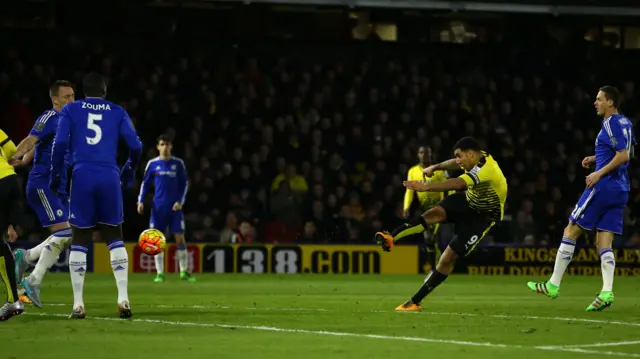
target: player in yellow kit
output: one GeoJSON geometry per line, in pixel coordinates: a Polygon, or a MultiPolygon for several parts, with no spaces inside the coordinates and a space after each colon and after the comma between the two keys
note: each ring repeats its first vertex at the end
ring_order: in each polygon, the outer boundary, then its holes
{"type": "MultiPolygon", "coordinates": [[[[430,178],[422,172],[432,164],[432,153],[431,148],[421,145],[418,149],[418,164],[409,169],[407,177],[407,181],[422,181],[426,183],[438,183],[446,181],[447,178],[444,170],[436,170],[430,178]]],[[[420,215],[436,205],[445,198],[445,192],[417,192],[411,189],[407,188],[405,193],[403,211],[404,218],[409,218],[410,214],[410,208],[417,193],[419,204],[420,215]]],[[[436,237],[440,224],[436,223],[428,227],[423,233],[425,240],[428,262],[431,267],[435,268],[438,249],[436,237]]]]}
{"type": "Polygon", "coordinates": [[[464,169],[465,173],[456,178],[452,178],[440,183],[427,184],[422,181],[406,181],[402,184],[407,188],[420,192],[441,192],[455,190],[462,191],[449,196],[419,217],[408,221],[391,232],[377,232],[375,238],[385,251],[391,251],[396,241],[421,232],[434,223],[454,223],[456,227],[456,234],[442,254],[434,270],[428,275],[423,284],[413,297],[395,309],[399,311],[414,311],[423,309],[420,304],[425,297],[446,280],[453,271],[456,261],[469,255],[495,224],[503,219],[505,202],[507,197],[507,182],[498,164],[489,153],[481,149],[480,143],[472,137],[464,137],[457,142],[453,150],[455,158],[426,168],[424,173],[433,175],[436,170],[452,170],[458,168],[464,169]]]}

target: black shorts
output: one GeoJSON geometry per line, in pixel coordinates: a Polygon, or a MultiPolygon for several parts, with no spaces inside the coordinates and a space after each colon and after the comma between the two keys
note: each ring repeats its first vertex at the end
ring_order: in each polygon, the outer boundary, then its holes
{"type": "Polygon", "coordinates": [[[479,213],[469,207],[466,197],[466,193],[460,192],[451,195],[447,197],[438,204],[446,211],[446,218],[445,223],[455,223],[456,234],[453,239],[449,242],[449,246],[460,256],[466,256],[472,252],[496,222],[479,213]]]}
{"type": "Polygon", "coordinates": [[[0,232],[6,233],[9,224],[20,225],[24,217],[22,189],[17,175],[11,175],[0,179],[0,232]]]}

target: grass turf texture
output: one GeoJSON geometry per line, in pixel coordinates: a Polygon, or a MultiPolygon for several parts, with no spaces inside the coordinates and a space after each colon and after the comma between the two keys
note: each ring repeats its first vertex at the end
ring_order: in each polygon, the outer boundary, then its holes
{"type": "Polygon", "coordinates": [[[96,358],[205,358],[377,358],[531,358],[543,356],[547,358],[640,357],[640,286],[636,277],[619,277],[615,282],[616,304],[604,312],[588,313],[584,310],[601,288],[601,277],[566,277],[559,298],[554,300],[530,292],[526,285],[527,277],[453,276],[424,301],[422,313],[397,313],[392,310],[410,297],[423,281],[420,276],[258,275],[199,275],[197,283],[180,282],[176,274],[167,274],[165,283],[155,284],[151,274],[131,274],[129,287],[134,321],[117,320],[116,289],[112,275],[88,273],[86,278],[85,301],[88,318],[82,321],[66,319],[71,310],[72,296],[68,274],[48,274],[42,285],[43,310],[27,305],[25,314],[0,324],[0,359],[59,358],[81,356],[96,358]]]}

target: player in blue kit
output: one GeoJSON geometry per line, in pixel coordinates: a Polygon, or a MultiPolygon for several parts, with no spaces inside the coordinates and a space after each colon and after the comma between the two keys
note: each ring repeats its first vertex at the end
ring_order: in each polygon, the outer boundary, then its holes
{"type": "MultiPolygon", "coordinates": [[[[75,93],[73,84],[67,81],[60,80],[54,82],[49,89],[49,95],[53,105],[53,109],[47,110],[38,118],[28,136],[17,147],[11,163],[15,166],[26,164],[29,160],[24,157],[33,150],[33,167],[29,174],[26,190],[26,194],[28,202],[37,215],[42,226],[50,229],[51,235],[39,245],[29,250],[18,249],[15,254],[15,267],[16,280],[23,287],[28,298],[38,307],[42,306],[40,299],[40,285],[45,274],[56,262],[61,252],[67,247],[71,237],[71,232],[68,221],[68,204],[66,190],[66,170],[62,172],[60,189],[55,193],[51,191],[48,184],[51,164],[51,153],[54,137],[57,130],[59,114],[64,106],[74,101],[75,93]],[[28,277],[23,279],[25,271],[34,264],[35,268],[28,277]]],[[[64,163],[68,163],[67,155],[64,163]]]]}
{"type": "Polygon", "coordinates": [[[60,115],[57,134],[54,141],[51,162],[50,187],[55,193],[60,188],[62,173],[64,169],[64,153],[69,149],[73,168],[70,192],[70,220],[72,235],[71,252],[69,258],[69,267],[74,295],[73,311],[69,318],[85,318],[85,308],[83,298],[84,277],[87,266],[87,254],[94,230],[99,231],[101,239],[107,241],[110,252],[110,260],[117,286],[120,318],[128,318],[132,316],[128,295],[128,255],[122,238],[123,206],[122,186],[131,187],[142,150],[142,144],[126,111],[121,107],[105,100],[107,92],[106,79],[97,73],[88,73],[83,80],[83,88],[85,99],[73,102],[63,108],[60,115]],[[123,138],[130,150],[129,159],[120,171],[117,165],[116,160],[119,138],[123,138]]]}
{"type": "MultiPolygon", "coordinates": [[[[150,227],[162,231],[167,238],[172,233],[176,241],[178,261],[180,270],[180,278],[194,283],[195,279],[188,271],[187,247],[184,233],[185,229],[184,218],[182,211],[188,189],[188,178],[184,162],[180,159],[171,155],[172,147],[172,139],[166,135],[161,135],[156,142],[159,156],[149,161],[146,166],[138,200],[137,210],[139,214],[143,214],[144,208],[144,201],[153,182],[155,193],[151,212],[150,227]]],[[[164,282],[164,252],[154,256],[157,275],[154,282],[164,282]]]]}
{"type": "Polygon", "coordinates": [[[622,234],[623,222],[623,212],[626,206],[630,189],[628,174],[628,164],[633,152],[636,141],[632,124],[626,117],[618,113],[620,93],[615,87],[606,86],[599,89],[594,105],[599,116],[603,117],[602,127],[595,142],[595,156],[590,156],[583,159],[582,166],[589,169],[595,165],[595,171],[586,177],[586,188],[570,216],[569,223],[564,231],[563,238],[557,254],[552,278],[546,282],[528,282],[528,287],[535,292],[554,298],[558,297],[561,280],[573,256],[577,239],[582,235],[585,230],[598,232],[596,243],[600,254],[603,285],[601,292],[591,304],[587,307],[586,311],[600,311],[614,304],[614,295],[612,290],[615,268],[615,258],[612,249],[612,244],[615,234],[622,234]]]}

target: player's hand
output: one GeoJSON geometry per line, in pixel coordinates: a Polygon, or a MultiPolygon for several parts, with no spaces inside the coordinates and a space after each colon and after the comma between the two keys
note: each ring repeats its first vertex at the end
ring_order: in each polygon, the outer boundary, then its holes
{"type": "Polygon", "coordinates": [[[599,173],[600,172],[594,172],[589,175],[588,175],[585,180],[587,189],[588,188],[591,188],[600,180],[601,176],[599,173]]]}
{"type": "Polygon", "coordinates": [[[127,189],[132,188],[135,177],[135,173],[132,167],[130,162],[128,162],[122,167],[121,171],[120,176],[122,186],[127,189]]]}
{"type": "Polygon", "coordinates": [[[429,187],[429,185],[420,181],[403,181],[403,186],[404,186],[408,189],[415,190],[413,191],[423,192],[428,191],[429,187]]]}
{"type": "Polygon", "coordinates": [[[9,225],[7,230],[8,236],[8,242],[12,243],[16,241],[18,237],[18,235],[16,231],[13,226],[14,225],[9,225]]]}
{"type": "Polygon", "coordinates": [[[138,203],[137,206],[137,210],[138,214],[142,215],[144,211],[144,204],[142,203],[138,203]]]}
{"type": "Polygon", "coordinates": [[[180,211],[182,208],[182,204],[178,202],[174,203],[174,204],[172,208],[173,211],[180,211]]]}
{"type": "Polygon", "coordinates": [[[436,166],[432,165],[432,166],[427,167],[422,170],[423,174],[428,177],[432,177],[434,174],[436,170],[436,166]]]}
{"type": "Polygon", "coordinates": [[[49,183],[49,187],[53,193],[58,193],[61,185],[61,176],[60,174],[55,172],[51,172],[50,174],[49,183]]]}
{"type": "Polygon", "coordinates": [[[404,209],[403,212],[403,218],[408,218],[409,216],[409,209],[404,209]]]}
{"type": "Polygon", "coordinates": [[[583,159],[581,164],[583,168],[587,169],[591,167],[592,167],[596,160],[596,157],[594,156],[588,156],[583,159]]]}
{"type": "Polygon", "coordinates": [[[19,167],[27,165],[29,163],[22,161],[24,160],[16,158],[12,158],[8,160],[9,164],[15,168],[15,167],[19,167]]]}

